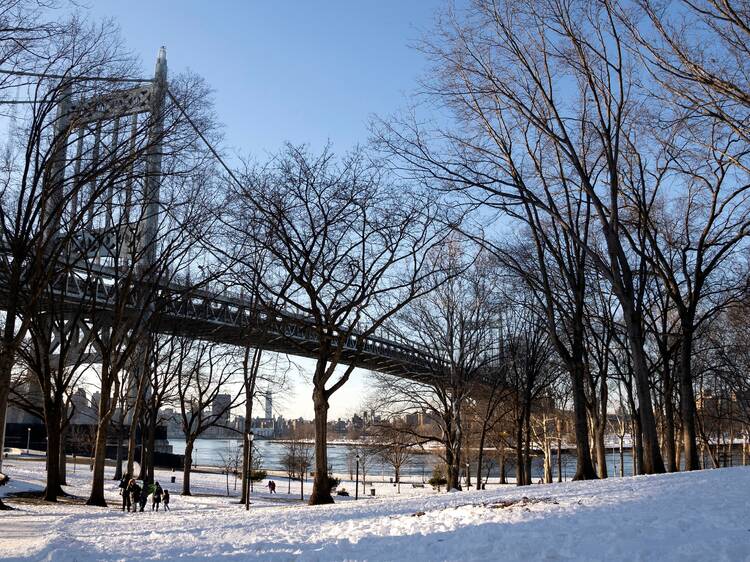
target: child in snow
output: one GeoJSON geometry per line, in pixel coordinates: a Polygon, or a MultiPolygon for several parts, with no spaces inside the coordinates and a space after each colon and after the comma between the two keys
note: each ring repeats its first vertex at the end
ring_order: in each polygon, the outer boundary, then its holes
{"type": "Polygon", "coordinates": [[[137,483],[135,479],[131,479],[127,489],[131,496],[132,507],[132,511],[135,513],[137,509],[140,502],[141,494],[141,488],[137,483]]]}
{"type": "Polygon", "coordinates": [[[165,488],[163,491],[163,496],[164,510],[167,511],[171,511],[169,507],[169,503],[170,497],[169,491],[165,488]]]}
{"type": "Polygon", "coordinates": [[[158,512],[162,497],[162,489],[159,483],[156,481],[152,495],[152,511],[156,510],[158,512]]]}

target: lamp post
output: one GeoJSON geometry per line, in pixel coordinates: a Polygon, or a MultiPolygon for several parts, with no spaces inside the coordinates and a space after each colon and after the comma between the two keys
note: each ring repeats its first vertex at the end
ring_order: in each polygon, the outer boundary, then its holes
{"type": "Polygon", "coordinates": [[[250,500],[249,501],[252,483],[252,450],[254,435],[252,431],[246,434],[246,441],[248,445],[248,458],[247,475],[248,481],[246,486],[245,501],[245,506],[246,510],[249,510],[250,500]]]}
{"type": "Polygon", "coordinates": [[[359,468],[360,456],[358,453],[356,456],[356,470],[355,491],[355,500],[359,499],[358,498],[359,473],[359,468]]]}
{"type": "Polygon", "coordinates": [[[199,448],[195,448],[195,453],[193,459],[193,467],[196,468],[197,468],[198,449],[199,448]]]}
{"type": "Polygon", "coordinates": [[[31,429],[29,426],[27,429],[27,450],[26,454],[29,455],[30,453],[30,443],[31,429]]]}
{"type": "Polygon", "coordinates": [[[470,467],[470,463],[466,461],[466,483],[467,489],[471,487],[470,467]]]}

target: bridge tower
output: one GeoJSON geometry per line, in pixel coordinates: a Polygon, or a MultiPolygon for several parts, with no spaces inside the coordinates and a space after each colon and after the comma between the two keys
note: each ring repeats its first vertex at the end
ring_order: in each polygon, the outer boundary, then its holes
{"type": "MultiPolygon", "coordinates": [[[[158,52],[153,79],[137,79],[102,77],[64,78],[54,123],[50,165],[44,179],[44,188],[47,195],[44,209],[45,237],[52,241],[65,226],[64,217],[79,217],[73,227],[75,234],[65,242],[68,247],[66,255],[72,267],[79,264],[91,272],[90,265],[118,267],[121,260],[130,259],[123,247],[136,248],[141,257],[138,267],[144,272],[152,270],[157,258],[162,172],[162,139],[164,132],[164,111],[168,85],[166,49],[162,46],[158,52]],[[127,169],[119,169],[115,178],[107,168],[108,159],[119,164],[130,162],[127,169]],[[143,174],[142,197],[135,195],[134,176],[143,174]],[[89,166],[93,173],[87,176],[81,173],[82,166],[89,166]],[[136,172],[137,160],[143,161],[145,155],[145,164],[136,172]],[[95,203],[100,206],[104,216],[94,212],[95,203]],[[117,195],[122,204],[115,208],[113,202],[117,195]],[[81,176],[86,176],[87,185],[82,185],[81,176]],[[84,218],[84,203],[88,208],[84,218]],[[103,171],[106,179],[98,177],[103,171]]],[[[88,353],[85,344],[88,326],[79,321],[70,323],[70,327],[48,326],[53,332],[52,359],[58,358],[63,329],[69,339],[82,344],[75,347],[73,354],[88,353]]],[[[128,376],[137,378],[146,372],[148,357],[141,343],[128,376]]],[[[138,384],[131,384],[131,400],[135,400],[138,384]]],[[[147,385],[141,385],[143,392],[148,393],[147,385]]]]}

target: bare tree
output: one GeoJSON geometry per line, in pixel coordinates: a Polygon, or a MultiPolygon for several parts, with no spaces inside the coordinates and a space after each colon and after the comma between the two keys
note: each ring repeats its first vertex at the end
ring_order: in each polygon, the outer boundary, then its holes
{"type": "MultiPolygon", "coordinates": [[[[183,337],[172,335],[161,336],[151,333],[144,347],[148,350],[148,361],[143,364],[148,392],[141,388],[142,411],[141,422],[142,448],[141,471],[140,479],[153,483],[154,475],[154,457],[157,424],[163,420],[160,413],[165,404],[174,403],[178,396],[178,381],[190,361],[191,346],[187,345],[183,337]]],[[[130,465],[131,455],[129,450],[128,460],[129,464],[128,469],[133,470],[130,465]]],[[[158,323],[154,329],[158,330],[158,323]]]]}
{"type": "MultiPolygon", "coordinates": [[[[349,446],[347,453],[347,458],[350,468],[350,473],[358,461],[360,478],[363,488],[366,484],[366,478],[369,470],[372,466],[377,453],[377,445],[375,444],[372,436],[362,436],[356,443],[349,446]]],[[[353,473],[353,479],[356,477],[353,473]]]]}
{"type": "Polygon", "coordinates": [[[506,382],[511,391],[511,418],[513,422],[513,441],[516,453],[516,484],[520,486],[531,484],[531,428],[532,410],[539,400],[543,401],[550,386],[559,376],[554,354],[543,319],[529,309],[529,301],[523,299],[506,308],[503,315],[503,325],[501,339],[503,350],[502,356],[507,366],[506,382]]]}
{"type": "Polygon", "coordinates": [[[288,481],[288,493],[291,493],[291,480],[295,478],[299,479],[301,487],[301,499],[304,500],[303,486],[303,481],[306,473],[311,466],[314,459],[314,447],[312,439],[299,430],[295,430],[283,443],[284,451],[281,461],[287,473],[288,481]]]}
{"type": "MultiPolygon", "coordinates": [[[[82,224],[88,205],[71,205],[72,200],[82,197],[83,189],[93,177],[107,178],[123,169],[123,161],[92,158],[91,141],[96,132],[79,128],[81,165],[72,170],[67,170],[66,152],[69,134],[79,124],[70,110],[72,102],[84,91],[84,77],[98,76],[105,79],[88,84],[87,89],[96,95],[104,93],[131,70],[130,61],[122,55],[117,34],[111,25],[92,26],[74,17],[60,20],[55,23],[43,23],[46,5],[41,2],[10,1],[0,4],[0,17],[3,23],[0,51],[3,65],[2,91],[12,97],[11,88],[23,99],[3,103],[3,108],[14,107],[9,116],[12,129],[7,142],[0,186],[0,230],[3,242],[2,259],[5,315],[0,353],[0,425],[4,425],[10,377],[17,351],[27,334],[30,323],[41,312],[40,305],[49,286],[60,272],[57,262],[69,252],[71,240],[82,224]]],[[[93,195],[101,194],[100,187],[93,187],[93,195]]]]}
{"type": "Polygon", "coordinates": [[[392,467],[394,471],[394,482],[397,487],[398,493],[400,493],[401,475],[402,469],[412,461],[415,453],[415,441],[412,435],[413,432],[408,430],[403,422],[393,421],[391,423],[381,424],[374,427],[375,437],[378,443],[377,450],[377,456],[384,462],[392,467]]]}
{"type": "Polygon", "coordinates": [[[220,456],[222,471],[226,476],[226,492],[227,496],[230,496],[229,482],[229,475],[234,474],[234,490],[236,491],[237,485],[237,481],[243,462],[243,449],[234,445],[230,445],[225,452],[220,453],[220,456]]]}
{"type": "Polygon", "coordinates": [[[192,455],[196,439],[208,429],[221,424],[223,420],[228,418],[230,410],[235,406],[240,404],[243,394],[241,379],[242,366],[238,364],[237,357],[230,349],[209,343],[182,339],[181,345],[190,346],[191,351],[189,359],[184,362],[184,366],[177,378],[177,393],[185,438],[185,445],[182,495],[191,495],[190,486],[190,478],[193,460],[192,455]],[[231,384],[237,386],[233,391],[231,384]]]}
{"type": "MultiPolygon", "coordinates": [[[[140,377],[145,377],[148,360],[148,335],[154,331],[160,315],[177,299],[207,285],[217,272],[208,270],[198,277],[187,275],[193,266],[191,254],[201,248],[200,239],[210,234],[214,219],[211,210],[215,204],[215,176],[202,139],[213,132],[205,84],[199,78],[189,75],[160,86],[169,91],[170,104],[156,101],[148,123],[163,118],[162,126],[148,127],[146,162],[122,178],[123,189],[114,189],[96,209],[95,215],[111,235],[107,250],[112,284],[104,287],[109,315],[91,315],[93,346],[101,359],[100,378],[101,386],[98,423],[99,435],[90,505],[105,505],[103,491],[106,439],[123,380],[129,369],[142,369],[140,377]],[[154,151],[161,157],[161,174],[156,168],[154,151]],[[197,122],[206,130],[198,135],[197,122]],[[167,295],[162,291],[165,287],[173,288],[167,295]],[[136,361],[145,361],[146,365],[138,365],[136,361]]],[[[98,277],[97,262],[87,262],[86,275],[98,277]]],[[[165,53],[161,51],[157,65],[162,71],[160,80],[164,80],[165,53]]],[[[141,389],[147,379],[141,378],[141,389]]],[[[180,325],[172,327],[179,332],[180,325]]]]}
{"type": "MultiPolygon", "coordinates": [[[[262,221],[262,227],[248,232],[241,226],[236,234],[249,238],[248,247],[263,247],[271,262],[266,274],[258,277],[260,284],[259,305],[284,321],[296,324],[315,342],[313,384],[316,433],[316,470],[310,504],[333,503],[327,479],[327,418],[329,398],[348,381],[367,340],[407,303],[431,290],[440,274],[426,268],[426,252],[447,237],[449,229],[437,229],[436,210],[425,198],[400,186],[388,186],[376,167],[362,153],[356,153],[337,163],[328,149],[316,157],[301,149],[289,147],[266,167],[246,174],[245,185],[236,187],[235,203],[262,221]]],[[[290,344],[300,347],[300,338],[287,337],[290,344]]],[[[303,341],[301,353],[311,355],[303,341]]]]}
{"type": "Polygon", "coordinates": [[[34,314],[29,324],[29,338],[18,348],[18,356],[35,378],[41,394],[42,411],[47,435],[47,452],[48,466],[46,474],[47,480],[44,497],[45,501],[56,502],[58,496],[63,494],[61,485],[66,476],[60,471],[65,466],[56,460],[65,456],[65,444],[63,440],[74,412],[70,407],[70,397],[89,367],[85,362],[89,357],[85,351],[90,341],[90,333],[80,327],[81,309],[71,312],[66,303],[70,296],[65,286],[53,285],[46,290],[44,310],[34,314]]]}
{"type": "Polygon", "coordinates": [[[433,268],[449,272],[450,278],[432,292],[414,301],[397,315],[393,328],[397,333],[418,344],[429,358],[424,372],[405,380],[394,381],[390,377],[381,376],[379,384],[382,406],[395,414],[416,410],[427,414],[439,423],[440,433],[435,433],[428,427],[411,427],[413,435],[421,442],[436,440],[442,442],[444,459],[447,467],[448,489],[460,489],[459,476],[462,464],[462,445],[464,441],[464,418],[472,396],[489,392],[496,397],[499,386],[503,384],[495,332],[497,315],[496,293],[493,281],[497,271],[490,256],[484,255],[474,258],[472,244],[455,237],[444,250],[436,251],[430,259],[433,268]]]}
{"type": "MultiPolygon", "coordinates": [[[[631,355],[638,402],[644,454],[644,472],[664,472],[651,399],[649,373],[645,354],[641,283],[647,264],[634,248],[641,244],[636,225],[629,221],[630,189],[621,172],[634,146],[639,146],[635,117],[638,113],[637,76],[633,59],[623,45],[626,32],[618,22],[613,3],[561,2],[541,0],[521,5],[513,2],[472,3],[462,20],[452,14],[424,48],[436,60],[435,79],[429,84],[437,99],[452,109],[459,123],[455,130],[436,133],[441,142],[427,143],[434,135],[419,125],[416,119],[388,128],[382,136],[400,166],[451,191],[469,195],[471,201],[483,207],[487,201],[504,209],[519,208],[512,216],[539,216],[533,222],[556,225],[578,254],[607,280],[619,302],[631,355]]],[[[570,270],[579,273],[585,270],[578,265],[570,270]]]]}

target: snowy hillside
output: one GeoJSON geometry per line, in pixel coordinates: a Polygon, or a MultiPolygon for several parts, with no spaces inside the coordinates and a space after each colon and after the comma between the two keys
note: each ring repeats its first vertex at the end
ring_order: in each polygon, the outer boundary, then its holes
{"type": "MultiPolygon", "coordinates": [[[[105,509],[71,505],[50,505],[10,500],[18,510],[1,514],[0,558],[7,560],[192,560],[208,558],[219,560],[485,560],[690,560],[735,561],[750,560],[750,468],[735,468],[692,473],[517,488],[513,486],[450,494],[407,488],[402,495],[341,501],[330,507],[309,507],[299,504],[299,488],[288,497],[286,482],[279,482],[279,495],[257,494],[249,513],[228,497],[201,495],[188,498],[179,496],[173,485],[171,513],[126,514],[116,510],[116,483],[108,482],[112,508],[105,509]]],[[[40,487],[42,464],[10,461],[8,469],[15,479],[2,493],[40,487]]],[[[201,493],[226,493],[225,479],[218,475],[195,475],[196,490],[201,493]]],[[[84,497],[90,473],[79,470],[69,490],[84,497]]],[[[162,481],[168,481],[167,474],[160,474],[162,481]]]]}

